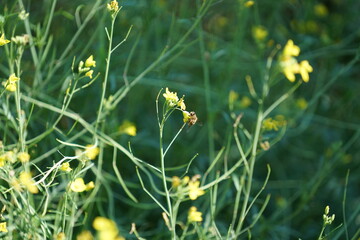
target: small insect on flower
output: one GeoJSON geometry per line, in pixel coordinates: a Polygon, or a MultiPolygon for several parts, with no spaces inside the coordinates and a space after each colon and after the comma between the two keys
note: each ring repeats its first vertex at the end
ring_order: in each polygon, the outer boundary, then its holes
{"type": "Polygon", "coordinates": [[[196,113],[193,111],[192,110],[189,114],[188,125],[190,127],[196,124],[196,123],[198,119],[196,113]]]}

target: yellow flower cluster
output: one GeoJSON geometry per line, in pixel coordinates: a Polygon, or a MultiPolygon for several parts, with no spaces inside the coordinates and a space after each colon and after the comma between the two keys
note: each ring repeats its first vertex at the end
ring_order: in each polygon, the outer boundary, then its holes
{"type": "Polygon", "coordinates": [[[198,175],[193,176],[191,180],[188,176],[186,176],[182,179],[178,178],[180,177],[174,176],[172,179],[172,185],[178,194],[180,198],[184,195],[187,194],[191,200],[195,200],[200,196],[205,194],[205,191],[198,187],[200,186],[200,181],[198,181],[198,180],[200,176],[198,175]]]}
{"type": "Polygon", "coordinates": [[[126,239],[120,236],[119,235],[119,231],[117,227],[115,222],[107,218],[103,217],[96,217],[93,222],[93,226],[95,230],[97,230],[99,240],[124,240],[126,239]]]}
{"type": "Polygon", "coordinates": [[[92,78],[93,70],[91,70],[91,67],[96,67],[96,62],[93,57],[93,55],[92,55],[86,59],[85,62],[85,63],[82,61],[80,61],[78,69],[79,73],[85,73],[85,76],[90,78],[90,79],[92,78]]]}
{"type": "Polygon", "coordinates": [[[69,162],[67,162],[63,163],[60,167],[60,170],[65,172],[69,172],[72,171],[72,167],[71,169],[70,164],[69,162]]]}
{"type": "Polygon", "coordinates": [[[286,44],[280,57],[280,65],[283,72],[286,77],[290,82],[294,82],[296,78],[295,74],[300,74],[302,79],[305,83],[309,81],[309,73],[313,71],[312,67],[307,60],[304,60],[299,63],[297,61],[295,57],[297,57],[300,53],[300,49],[297,45],[296,46],[292,40],[288,40],[287,44],[286,44]]]}
{"type": "Polygon", "coordinates": [[[196,207],[192,206],[189,210],[188,215],[188,222],[202,222],[203,218],[202,220],[202,213],[198,211],[196,207]]]}
{"type": "Polygon", "coordinates": [[[119,126],[118,130],[120,134],[126,134],[130,136],[136,136],[137,132],[136,125],[132,122],[125,120],[125,122],[124,120],[120,126],[119,126]]]}
{"type": "Polygon", "coordinates": [[[8,162],[12,163],[16,162],[16,158],[17,159],[22,163],[25,163],[30,161],[30,155],[26,152],[20,152],[16,154],[17,150],[16,149],[13,151],[9,151],[5,152],[0,155],[0,167],[3,167],[7,161],[8,162]]]}
{"type": "Polygon", "coordinates": [[[15,92],[17,88],[17,81],[18,81],[21,79],[18,77],[13,73],[14,74],[11,74],[7,80],[2,84],[4,85],[6,90],[10,92],[15,92]]]}
{"type": "Polygon", "coordinates": [[[275,119],[271,118],[266,118],[262,123],[262,127],[265,131],[269,131],[273,130],[278,131],[280,127],[282,127],[286,125],[287,123],[283,115],[278,115],[274,117],[276,118],[275,119]]]}
{"type": "Polygon", "coordinates": [[[111,1],[111,2],[107,4],[107,8],[109,12],[113,14],[119,11],[119,6],[117,1],[115,0],[111,1]]]}
{"type": "MultiPolygon", "coordinates": [[[[38,189],[36,185],[35,186],[35,182],[32,178],[31,173],[27,172],[21,172],[19,178],[20,183],[24,186],[25,186],[27,190],[31,193],[36,194],[38,193],[38,189]]],[[[16,179],[14,183],[16,184],[16,179]]],[[[15,187],[16,189],[16,186],[15,187]]]]}
{"type": "Polygon", "coordinates": [[[93,181],[91,181],[88,183],[86,185],[83,179],[84,178],[76,178],[75,180],[70,183],[70,189],[74,192],[81,192],[88,191],[94,188],[95,186],[93,181]]]}
{"type": "Polygon", "coordinates": [[[185,123],[189,122],[189,126],[193,125],[196,121],[195,120],[193,124],[190,124],[191,119],[194,114],[192,115],[191,113],[193,112],[184,111],[186,110],[186,106],[184,100],[184,95],[183,97],[179,99],[176,92],[171,92],[167,87],[163,96],[165,98],[168,108],[176,108],[182,111],[183,115],[183,122],[185,123]]]}

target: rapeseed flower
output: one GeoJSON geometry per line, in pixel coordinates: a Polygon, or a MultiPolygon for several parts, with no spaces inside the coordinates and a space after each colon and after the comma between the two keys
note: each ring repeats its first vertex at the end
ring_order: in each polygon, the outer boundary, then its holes
{"type": "Polygon", "coordinates": [[[86,145],[85,152],[85,156],[90,160],[94,160],[96,158],[100,151],[100,149],[94,145],[89,144],[91,145],[86,145]]]}
{"type": "Polygon", "coordinates": [[[66,236],[64,232],[59,232],[61,233],[58,233],[55,239],[58,240],[65,240],[66,238],[66,236]]]}
{"type": "Polygon", "coordinates": [[[286,44],[283,51],[283,55],[286,59],[286,57],[298,56],[300,53],[300,48],[296,45],[294,44],[293,40],[290,39],[286,44]]]}
{"type": "Polygon", "coordinates": [[[268,35],[268,32],[265,27],[258,25],[260,26],[254,26],[252,29],[252,34],[254,39],[258,41],[262,41],[265,40],[268,35]]]}
{"type": "Polygon", "coordinates": [[[186,123],[190,120],[190,113],[188,111],[184,111],[182,112],[183,114],[183,122],[186,123]]]}
{"type": "Polygon", "coordinates": [[[287,44],[286,44],[280,57],[280,65],[284,74],[286,77],[290,82],[294,82],[296,78],[295,74],[300,74],[304,82],[308,82],[309,80],[309,73],[313,71],[312,67],[307,60],[301,61],[303,62],[298,63],[295,57],[299,55],[300,53],[300,49],[297,45],[296,46],[292,40],[288,40],[287,44]]]}
{"type": "Polygon", "coordinates": [[[93,240],[93,236],[90,231],[86,230],[82,231],[78,236],[77,234],[76,240],[93,240]]]}
{"type": "Polygon", "coordinates": [[[198,211],[196,207],[192,206],[189,210],[188,215],[188,222],[202,222],[203,218],[202,220],[202,213],[198,211]]]}
{"type": "Polygon", "coordinates": [[[91,79],[92,79],[92,75],[94,71],[92,70],[90,70],[86,72],[85,75],[86,76],[90,78],[91,79]]]}
{"type": "Polygon", "coordinates": [[[308,103],[304,98],[300,98],[296,100],[295,104],[299,109],[303,110],[307,108],[308,104],[308,103]]]}
{"type": "Polygon", "coordinates": [[[312,66],[311,66],[307,60],[303,60],[305,61],[300,62],[299,67],[299,72],[304,82],[308,82],[309,80],[309,72],[312,72],[313,70],[312,66]]]}
{"type": "Polygon", "coordinates": [[[118,11],[119,10],[119,6],[117,1],[115,0],[111,1],[111,2],[107,4],[107,8],[109,12],[114,13],[118,11]]]}
{"type": "Polygon", "coordinates": [[[184,102],[184,97],[183,97],[178,101],[177,106],[180,107],[180,108],[182,111],[186,110],[186,106],[184,102]]]}
{"type": "Polygon", "coordinates": [[[201,181],[191,181],[188,183],[189,191],[189,198],[192,200],[196,200],[197,198],[205,193],[204,190],[203,190],[199,188],[200,182],[201,181]]]}
{"type": "Polygon", "coordinates": [[[163,96],[166,100],[167,104],[171,107],[172,107],[176,106],[179,100],[179,99],[176,92],[170,92],[168,88],[166,88],[166,90],[164,94],[163,95],[163,96]]]}
{"type": "Polygon", "coordinates": [[[172,187],[175,188],[176,188],[181,185],[181,179],[179,177],[175,176],[173,176],[172,179],[172,187]]]}
{"type": "Polygon", "coordinates": [[[17,158],[18,158],[20,162],[24,163],[29,162],[30,158],[30,155],[26,152],[21,152],[17,154],[17,158]]]}
{"type": "Polygon", "coordinates": [[[118,130],[120,134],[126,134],[130,136],[136,136],[137,132],[137,130],[136,125],[132,122],[125,120],[125,122],[124,120],[120,126],[119,126],[118,130]]]}
{"type": "Polygon", "coordinates": [[[125,240],[123,237],[119,236],[119,231],[114,221],[104,217],[96,217],[93,222],[93,226],[95,230],[96,229],[98,234],[99,240],[125,240]]]}
{"type": "Polygon", "coordinates": [[[70,189],[74,192],[81,192],[88,191],[94,188],[95,186],[93,181],[91,181],[88,183],[86,185],[83,179],[84,178],[76,178],[75,180],[70,183],[70,189]]]}
{"type": "Polygon", "coordinates": [[[1,222],[0,225],[0,232],[8,232],[7,227],[7,223],[5,222],[1,222]]]}
{"type": "Polygon", "coordinates": [[[35,186],[35,182],[32,178],[31,174],[28,172],[21,172],[19,178],[20,183],[25,186],[30,193],[36,194],[38,193],[38,189],[36,185],[35,186]]]}
{"type": "Polygon", "coordinates": [[[70,164],[69,162],[67,162],[63,163],[60,167],[60,170],[65,172],[69,172],[72,171],[72,167],[71,169],[70,164]]]}
{"type": "Polygon", "coordinates": [[[246,1],[244,4],[245,7],[249,8],[254,5],[255,2],[253,1],[246,1]]]}
{"type": "Polygon", "coordinates": [[[16,90],[17,84],[15,83],[21,79],[17,77],[16,76],[14,73],[10,75],[8,79],[5,83],[5,86],[6,90],[7,90],[11,92],[15,92],[16,90]]]}
{"type": "Polygon", "coordinates": [[[85,67],[96,67],[96,60],[95,62],[92,54],[91,56],[86,59],[85,63],[85,67]]]}
{"type": "Polygon", "coordinates": [[[4,33],[3,33],[0,38],[0,46],[2,46],[10,42],[10,40],[5,39],[5,37],[4,33]]]}
{"type": "Polygon", "coordinates": [[[72,183],[71,181],[70,188],[73,192],[82,192],[86,190],[86,186],[84,182],[83,178],[76,178],[72,183]]]}

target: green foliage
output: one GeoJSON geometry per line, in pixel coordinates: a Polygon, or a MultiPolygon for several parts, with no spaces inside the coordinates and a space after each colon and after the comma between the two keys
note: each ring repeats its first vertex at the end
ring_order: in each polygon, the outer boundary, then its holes
{"type": "Polygon", "coordinates": [[[4,0],[0,8],[0,182],[0,239],[93,239],[200,239],[359,239],[359,156],[360,120],[358,112],[360,19],[358,15],[359,1],[298,1],[267,1],[163,0],[113,1],[58,1],[4,0]]]}

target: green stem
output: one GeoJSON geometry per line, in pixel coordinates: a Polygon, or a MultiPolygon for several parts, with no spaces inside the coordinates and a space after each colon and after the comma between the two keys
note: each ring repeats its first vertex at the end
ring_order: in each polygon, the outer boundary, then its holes
{"type": "MultiPolygon", "coordinates": [[[[161,166],[161,170],[163,185],[166,197],[167,204],[168,208],[169,215],[171,226],[174,226],[175,223],[174,223],[172,207],[171,203],[170,194],[168,190],[167,185],[165,170],[165,161],[163,145],[163,129],[165,121],[165,118],[163,118],[162,122],[161,122],[159,131],[160,133],[160,139],[159,143],[160,147],[160,154],[161,166]]],[[[172,239],[176,240],[176,235],[175,228],[172,227],[171,231],[172,239]]]]}
{"type": "Polygon", "coordinates": [[[101,120],[103,107],[103,104],[105,97],[109,71],[110,63],[112,51],[112,43],[113,39],[114,25],[116,17],[115,15],[112,19],[110,33],[108,36],[109,44],[108,49],[108,53],[106,61],[106,67],[105,74],[102,86],[102,93],[100,101],[100,103],[97,115],[97,119],[95,125],[95,133],[101,120]]]}
{"type": "MultiPolygon", "coordinates": [[[[263,117],[263,100],[259,100],[259,104],[257,120],[255,132],[253,142],[251,153],[251,156],[249,162],[249,168],[247,181],[245,191],[244,201],[242,206],[241,213],[238,226],[236,232],[240,232],[244,222],[249,199],[252,185],[252,181],[254,168],[255,164],[257,147],[260,135],[260,133],[263,117]]],[[[245,168],[243,172],[246,172],[245,168]]]]}

